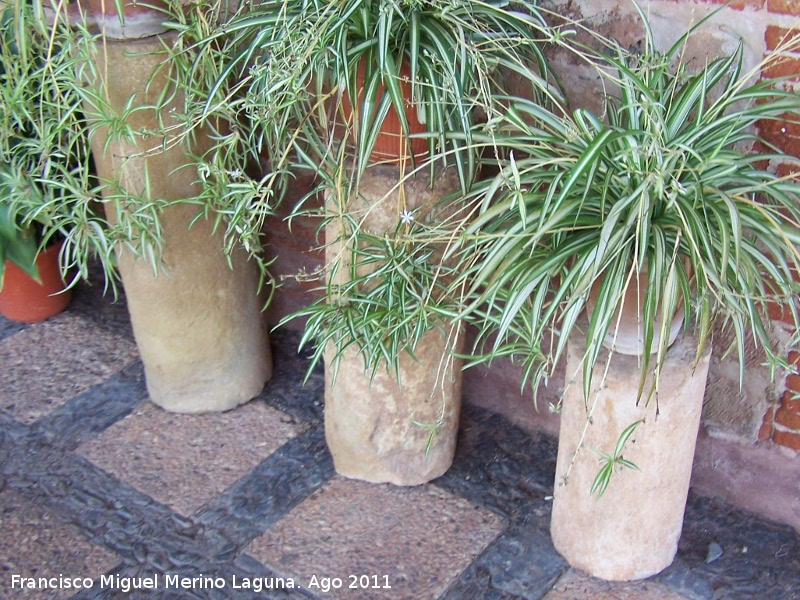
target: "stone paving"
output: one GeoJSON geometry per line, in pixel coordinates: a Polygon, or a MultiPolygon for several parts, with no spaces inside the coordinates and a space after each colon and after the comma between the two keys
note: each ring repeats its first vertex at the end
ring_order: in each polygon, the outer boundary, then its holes
{"type": "Polygon", "coordinates": [[[290,332],[274,334],[275,376],[257,399],[229,413],[195,416],[169,414],[149,403],[124,304],[104,300],[96,288],[80,287],[68,311],[42,324],[24,326],[0,320],[0,598],[243,598],[532,599],[559,600],[800,599],[800,538],[793,529],[744,513],[718,500],[691,495],[677,561],[662,574],[641,582],[611,585],[570,568],[552,547],[548,527],[557,442],[548,436],[530,436],[498,415],[465,405],[457,459],[449,472],[431,484],[412,488],[368,484],[336,476],[325,445],[322,421],[323,376],[316,371],[303,386],[307,361],[295,352],[298,337],[290,332]],[[14,577],[56,577],[61,589],[21,590],[12,588],[14,577]],[[127,590],[127,584],[152,588],[127,590]]]}

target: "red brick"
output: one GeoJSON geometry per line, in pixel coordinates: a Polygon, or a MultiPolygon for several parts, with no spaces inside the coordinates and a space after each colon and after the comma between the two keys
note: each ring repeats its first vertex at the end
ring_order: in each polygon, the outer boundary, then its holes
{"type": "Polygon", "coordinates": [[[792,412],[800,414],[800,397],[796,391],[791,390],[787,389],[782,395],[781,404],[784,407],[788,410],[792,412]]]}
{"type": "MultiPolygon", "coordinates": [[[[795,141],[800,140],[800,123],[796,122],[796,119],[790,120],[782,120],[762,119],[757,124],[760,136],[766,141],[779,146],[786,143],[788,139],[795,141]]],[[[764,148],[757,148],[756,150],[764,150],[764,148]]]]}
{"type": "Polygon", "coordinates": [[[784,113],[781,120],[775,119],[763,119],[758,122],[758,127],[764,136],[773,134],[781,136],[792,136],[800,138],[800,123],[797,122],[797,119],[788,114],[784,113]]]}
{"type": "Polygon", "coordinates": [[[778,165],[777,172],[778,176],[783,177],[788,177],[800,175],[800,164],[794,163],[781,163],[778,165]]]}
{"type": "Polygon", "coordinates": [[[764,140],[771,143],[790,156],[800,157],[800,137],[796,137],[779,132],[774,133],[770,132],[762,132],[761,134],[764,140]]]}
{"type": "Polygon", "coordinates": [[[290,220],[285,220],[285,216],[270,216],[265,221],[263,230],[265,231],[268,238],[273,235],[283,235],[295,238],[308,239],[314,241],[317,237],[317,230],[322,221],[321,218],[317,218],[308,216],[299,216],[290,220]]]}
{"type": "Polygon", "coordinates": [[[770,12],[781,14],[796,15],[800,15],[800,3],[796,0],[767,0],[767,7],[770,12]]]}
{"type": "Polygon", "coordinates": [[[773,321],[777,321],[789,325],[793,325],[793,318],[791,312],[785,304],[780,304],[774,301],[769,301],[767,304],[769,318],[773,321]]]}
{"type": "Polygon", "coordinates": [[[730,4],[730,7],[734,9],[741,10],[746,7],[751,7],[757,9],[763,8],[765,4],[765,0],[705,0],[706,3],[715,4],[730,4]]]}
{"type": "MultiPolygon", "coordinates": [[[[791,373],[786,377],[785,384],[785,390],[781,398],[781,407],[791,413],[800,414],[800,374],[795,373],[791,373]]],[[[790,350],[787,356],[788,365],[796,370],[800,370],[800,351],[794,350],[790,350]]]]}
{"type": "MultiPolygon", "coordinates": [[[[752,152],[760,154],[772,153],[772,149],[767,147],[767,145],[760,141],[756,141],[753,145],[752,152]]],[[[769,168],[769,160],[765,159],[760,161],[755,162],[754,165],[757,169],[766,170],[769,168]]],[[[762,127],[767,122],[763,122],[758,124],[759,129],[759,134],[762,127]]]]}
{"type": "Polygon", "coordinates": [[[762,71],[762,75],[767,78],[784,78],[797,79],[800,75],[800,57],[793,55],[783,55],[778,57],[773,61],[762,71]]]}
{"type": "Polygon", "coordinates": [[[800,375],[794,374],[790,374],[792,375],[787,376],[786,382],[786,386],[787,390],[791,390],[791,391],[796,393],[800,393],[800,375]]]}
{"type": "Polygon", "coordinates": [[[800,29],[793,29],[785,28],[773,25],[771,25],[766,28],[765,37],[766,46],[768,50],[774,50],[780,45],[785,48],[787,44],[791,44],[792,48],[788,51],[797,52],[800,47],[800,29]]]}
{"type": "Polygon", "coordinates": [[[800,432],[800,414],[793,412],[782,406],[775,413],[774,419],[775,423],[783,427],[800,432]]]}
{"type": "Polygon", "coordinates": [[[800,434],[792,432],[777,430],[773,434],[773,441],[778,445],[793,449],[794,450],[800,450],[800,434]]]}
{"type": "Polygon", "coordinates": [[[758,441],[766,441],[771,439],[774,430],[773,419],[775,408],[771,406],[765,415],[758,433],[758,441]]]}

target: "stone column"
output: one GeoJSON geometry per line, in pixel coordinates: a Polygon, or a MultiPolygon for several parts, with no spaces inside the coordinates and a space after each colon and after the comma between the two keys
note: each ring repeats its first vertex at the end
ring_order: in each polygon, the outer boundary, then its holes
{"type": "Polygon", "coordinates": [[[637,404],[640,370],[638,357],[603,351],[594,368],[591,397],[584,403],[582,368],[584,340],[576,337],[568,342],[566,383],[562,411],[551,526],[554,545],[570,564],[600,578],[611,580],[636,580],[656,574],[671,564],[676,552],[682,526],[710,356],[708,350],[695,366],[696,340],[687,334],[678,340],[668,353],[659,378],[659,393],[647,403],[644,398],[637,404]],[[613,455],[620,433],[637,420],[641,422],[622,451],[622,457],[642,469],[622,468],[612,475],[607,489],[600,499],[589,493],[601,465],[597,451],[613,455]]]}
{"type": "MultiPolygon", "coordinates": [[[[353,346],[341,356],[334,384],[332,367],[334,350],[330,345],[326,350],[325,424],[326,438],[337,472],[347,477],[378,483],[389,482],[398,485],[419,485],[442,475],[451,465],[454,457],[461,405],[461,361],[453,356],[463,347],[463,333],[458,326],[443,322],[440,329],[434,329],[425,334],[415,353],[416,360],[403,351],[400,360],[400,380],[381,366],[372,380],[365,371],[363,358],[353,346]],[[428,450],[431,430],[423,425],[438,426],[428,450]]],[[[360,197],[349,199],[347,209],[350,215],[360,222],[364,231],[379,235],[395,229],[403,209],[413,211],[416,219],[426,220],[441,197],[457,189],[458,181],[453,173],[443,173],[432,190],[428,188],[428,177],[424,174],[404,182],[402,193],[397,187],[401,170],[392,166],[374,166],[367,170],[360,185],[360,197]]],[[[346,241],[341,240],[341,222],[334,219],[327,229],[326,263],[329,267],[333,262],[347,257],[346,241]]],[[[347,269],[339,267],[335,275],[342,283],[347,276],[347,269]]]]}
{"type": "MultiPolygon", "coordinates": [[[[159,216],[165,243],[156,275],[148,261],[123,247],[118,248],[119,266],[136,340],[145,368],[148,391],[153,402],[170,411],[191,413],[228,410],[259,394],[272,372],[269,342],[257,292],[258,272],[243,250],[232,254],[232,269],[223,250],[222,231],[214,231],[213,222],[199,217],[203,207],[180,202],[168,205],[159,216]]],[[[178,143],[162,150],[159,134],[126,139],[110,134],[106,126],[96,126],[91,143],[100,179],[119,183],[120,189],[131,194],[130,207],[135,210],[135,198],[145,194],[168,201],[190,198],[196,194],[197,171],[187,167],[187,145],[178,143]]],[[[168,37],[163,36],[123,41],[105,39],[94,60],[101,86],[112,108],[120,114],[132,96],[137,106],[150,106],[168,83],[163,72],[152,78],[155,69],[165,55],[159,53],[168,37]]],[[[170,109],[181,104],[180,94],[160,112],[148,108],[128,113],[128,124],[133,131],[162,131],[163,124],[170,125],[170,109]]],[[[195,152],[202,152],[203,134],[197,131],[195,152]]],[[[115,223],[120,217],[109,202],[108,218],[115,223]]],[[[99,117],[87,110],[90,121],[99,117]]]]}

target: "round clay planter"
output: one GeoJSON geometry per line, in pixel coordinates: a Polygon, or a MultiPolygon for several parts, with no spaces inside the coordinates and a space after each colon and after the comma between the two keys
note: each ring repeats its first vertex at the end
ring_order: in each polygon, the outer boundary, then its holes
{"type": "MultiPolygon", "coordinates": [[[[646,270],[641,270],[638,274],[638,278],[632,277],[624,292],[624,301],[613,317],[610,328],[603,341],[604,347],[620,354],[639,356],[643,354],[644,340],[643,336],[642,319],[645,291],[648,283],[648,275],[646,270]]],[[[669,346],[674,344],[683,326],[685,313],[682,303],[677,309],[669,329],[669,346]]],[[[591,289],[589,297],[586,302],[587,311],[590,316],[595,306],[600,284],[596,283],[591,289]]],[[[654,329],[651,350],[655,353],[659,347],[661,322],[658,315],[654,322],[654,329]]]]}
{"type": "Polygon", "coordinates": [[[152,36],[168,31],[163,24],[168,18],[166,11],[169,3],[165,0],[122,0],[124,15],[120,18],[115,0],[88,0],[88,15],[101,30],[104,36],[113,39],[132,39],[152,36]]]}
{"type": "Polygon", "coordinates": [[[59,266],[59,253],[63,242],[57,242],[39,253],[36,260],[41,282],[37,282],[15,264],[6,261],[3,286],[0,292],[0,314],[11,320],[24,323],[40,322],[61,312],[68,306],[72,294],[71,290],[66,290],[59,266]]]}
{"type": "Polygon", "coordinates": [[[573,566],[602,579],[623,581],[642,579],[660,572],[672,563],[681,533],[710,358],[709,349],[695,365],[696,339],[686,334],[668,352],[660,374],[658,398],[637,400],[640,376],[639,358],[605,351],[594,366],[591,396],[584,399],[582,368],[585,340],[577,337],[568,341],[566,381],[562,408],[550,533],[556,550],[573,566]],[[600,498],[590,492],[601,465],[597,451],[612,455],[621,433],[638,420],[638,426],[622,450],[622,457],[636,465],[640,470],[621,467],[611,477],[607,488],[600,498]]]}
{"type": "MultiPolygon", "coordinates": [[[[397,164],[411,162],[412,156],[415,162],[424,159],[428,153],[428,140],[424,138],[407,138],[403,132],[400,119],[394,106],[390,106],[374,145],[370,158],[370,163],[397,164]]],[[[404,64],[401,68],[400,77],[400,86],[403,96],[406,100],[405,113],[410,135],[425,134],[427,130],[426,126],[420,121],[416,106],[411,103],[412,94],[411,73],[410,67],[404,64]]],[[[345,124],[357,124],[357,117],[354,113],[350,97],[346,92],[342,97],[340,106],[333,116],[335,135],[341,136],[345,130],[345,124]]],[[[357,77],[359,88],[358,107],[363,102],[365,67],[363,61],[359,66],[357,77]]],[[[385,87],[381,83],[376,97],[380,98],[385,92],[385,87]]],[[[357,139],[357,130],[354,126],[350,137],[357,139]]]]}

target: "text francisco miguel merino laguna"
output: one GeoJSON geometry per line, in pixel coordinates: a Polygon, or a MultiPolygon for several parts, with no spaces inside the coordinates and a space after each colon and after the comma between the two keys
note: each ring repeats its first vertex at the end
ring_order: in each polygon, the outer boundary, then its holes
{"type": "MultiPolygon", "coordinates": [[[[132,590],[143,589],[153,590],[160,589],[219,589],[229,587],[235,589],[246,589],[257,592],[267,589],[290,588],[299,587],[292,578],[274,577],[261,577],[245,578],[233,576],[230,581],[221,577],[212,577],[200,575],[195,577],[165,574],[156,574],[145,577],[127,577],[116,574],[100,576],[99,588],[117,590],[127,593],[132,590]]],[[[95,583],[92,578],[59,576],[55,577],[24,577],[14,574],[11,578],[11,589],[88,589],[93,587],[95,583]]],[[[314,587],[321,585],[323,578],[316,580],[309,583],[314,587]]]]}

